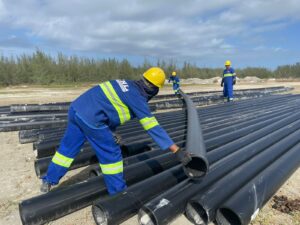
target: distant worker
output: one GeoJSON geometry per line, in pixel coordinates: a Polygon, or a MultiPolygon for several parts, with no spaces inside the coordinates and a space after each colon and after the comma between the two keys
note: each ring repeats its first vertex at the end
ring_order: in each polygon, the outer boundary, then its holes
{"type": "Polygon", "coordinates": [[[175,144],[163,128],[159,124],[155,117],[151,113],[147,102],[159,92],[165,81],[165,74],[163,70],[157,67],[152,67],[144,73],[142,79],[136,81],[128,80],[113,80],[102,83],[88,90],[71,103],[68,114],[68,124],[64,136],[61,141],[60,146],[58,150],[53,157],[51,163],[48,168],[47,174],[42,178],[41,192],[46,192],[50,191],[52,185],[58,184],[60,179],[64,176],[86,140],[90,143],[95,152],[100,164],[101,169],[107,189],[111,196],[126,189],[126,184],[123,175],[123,161],[120,146],[114,138],[114,132],[118,126],[136,117],[142,126],[163,151],[167,149],[176,154],[179,161],[185,165],[191,160],[191,156],[187,151],[183,151],[180,147],[175,144]]]}
{"type": "Polygon", "coordinates": [[[224,71],[223,72],[223,77],[221,83],[221,87],[223,87],[223,92],[224,100],[225,98],[228,102],[233,101],[234,96],[233,95],[233,85],[237,84],[236,83],[236,74],[234,70],[231,66],[231,63],[228,59],[225,63],[225,67],[226,67],[224,71]]]}
{"type": "Polygon", "coordinates": [[[173,85],[173,89],[175,93],[175,94],[179,94],[180,84],[180,80],[175,71],[173,71],[171,76],[169,78],[169,82],[168,80],[169,84],[172,80],[173,85]]]}

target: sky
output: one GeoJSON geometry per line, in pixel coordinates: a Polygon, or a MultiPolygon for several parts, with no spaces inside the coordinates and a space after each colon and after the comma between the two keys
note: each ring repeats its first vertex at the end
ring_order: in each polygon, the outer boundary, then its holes
{"type": "Polygon", "coordinates": [[[223,67],[225,60],[231,60],[233,66],[238,68],[251,67],[266,67],[274,70],[278,65],[293,64],[300,61],[300,0],[253,0],[249,1],[241,0],[136,0],[35,0],[0,0],[0,55],[9,56],[15,56],[23,54],[30,54],[38,49],[54,56],[59,52],[68,55],[75,55],[99,59],[113,57],[119,59],[126,58],[135,65],[142,64],[145,59],[155,63],[158,59],[175,62],[179,65],[186,61],[201,67],[223,67]]]}

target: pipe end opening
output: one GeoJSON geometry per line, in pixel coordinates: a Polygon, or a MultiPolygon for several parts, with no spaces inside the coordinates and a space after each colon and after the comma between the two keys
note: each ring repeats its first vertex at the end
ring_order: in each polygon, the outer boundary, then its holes
{"type": "Polygon", "coordinates": [[[96,205],[95,205],[92,207],[92,211],[94,219],[97,225],[108,225],[108,221],[106,213],[102,210],[102,208],[96,205]]]}
{"type": "Polygon", "coordinates": [[[195,202],[192,202],[187,204],[185,213],[188,219],[193,223],[199,225],[203,225],[208,223],[208,216],[204,208],[199,204],[195,202]]]}
{"type": "Polygon", "coordinates": [[[95,171],[94,169],[90,171],[89,174],[89,178],[96,177],[100,175],[96,172],[98,171],[95,171]]]}
{"type": "Polygon", "coordinates": [[[157,225],[157,223],[156,223],[154,218],[153,220],[153,215],[151,213],[147,212],[148,211],[144,209],[140,209],[138,215],[138,220],[140,225],[157,225]]]}
{"type": "Polygon", "coordinates": [[[22,224],[26,224],[26,220],[25,213],[23,213],[23,202],[22,202],[20,203],[19,204],[19,212],[20,218],[22,222],[22,224]]]}
{"type": "Polygon", "coordinates": [[[37,177],[41,178],[41,173],[40,169],[38,165],[38,163],[35,159],[34,166],[35,172],[37,177]]]}
{"type": "Polygon", "coordinates": [[[208,171],[208,165],[207,161],[199,157],[192,156],[192,160],[186,165],[184,166],[184,170],[187,176],[191,178],[200,178],[205,175],[208,171]]]}
{"type": "Polygon", "coordinates": [[[232,210],[225,208],[221,208],[217,210],[216,217],[216,221],[219,223],[217,224],[226,225],[240,225],[242,224],[239,218],[232,210]]]}

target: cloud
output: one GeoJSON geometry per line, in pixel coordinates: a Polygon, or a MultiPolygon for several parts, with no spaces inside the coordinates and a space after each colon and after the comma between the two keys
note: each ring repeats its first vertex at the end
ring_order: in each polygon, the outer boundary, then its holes
{"type": "Polygon", "coordinates": [[[150,1],[146,0],[133,0],[121,1],[113,0],[107,1],[91,0],[87,2],[79,0],[25,0],[21,1],[13,0],[0,0],[0,17],[10,29],[23,29],[27,31],[22,35],[16,35],[15,40],[8,40],[0,42],[0,46],[18,44],[22,44],[22,38],[26,42],[30,39],[40,39],[49,47],[62,48],[74,51],[97,52],[104,54],[111,54],[132,55],[144,57],[179,58],[184,59],[188,58],[193,59],[221,58],[243,53],[232,39],[240,39],[251,42],[258,40],[257,45],[265,45],[263,36],[263,32],[281,29],[286,26],[292,21],[298,21],[300,17],[300,4],[295,0],[286,0],[282,5],[282,1],[276,0],[265,1],[261,0],[246,1],[228,0],[205,1],[201,0],[167,0],[163,1],[157,0],[150,1]]]}

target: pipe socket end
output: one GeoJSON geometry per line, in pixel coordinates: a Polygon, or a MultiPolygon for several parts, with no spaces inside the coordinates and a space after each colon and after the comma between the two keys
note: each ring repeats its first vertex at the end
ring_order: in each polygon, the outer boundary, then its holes
{"type": "Polygon", "coordinates": [[[221,208],[217,210],[216,216],[216,220],[218,224],[227,225],[235,224],[236,225],[241,225],[242,223],[240,219],[232,210],[225,208],[221,208]]]}
{"type": "Polygon", "coordinates": [[[192,202],[187,204],[185,213],[187,218],[193,223],[199,225],[203,225],[208,224],[208,216],[204,208],[200,205],[192,202]]]}
{"type": "Polygon", "coordinates": [[[208,162],[204,159],[200,157],[194,156],[192,156],[192,160],[186,165],[184,167],[184,171],[186,175],[190,178],[195,179],[203,177],[208,171],[209,167],[208,162]]]}
{"type": "Polygon", "coordinates": [[[89,171],[89,176],[88,174],[89,178],[90,178],[99,176],[101,172],[100,173],[100,169],[99,168],[97,172],[97,169],[93,169],[89,171]]]}
{"type": "Polygon", "coordinates": [[[142,209],[141,208],[138,214],[138,220],[140,225],[156,225],[155,221],[151,218],[151,215],[144,210],[142,209]]]}
{"type": "Polygon", "coordinates": [[[41,173],[40,168],[38,164],[38,162],[36,159],[34,162],[34,167],[36,175],[38,178],[41,178],[41,173]]]}
{"type": "Polygon", "coordinates": [[[102,210],[102,208],[96,205],[93,205],[92,207],[92,211],[94,219],[97,225],[108,225],[108,219],[106,214],[104,210],[102,210]]]}

